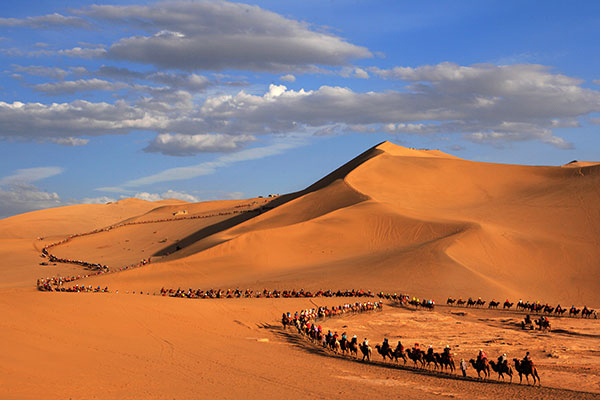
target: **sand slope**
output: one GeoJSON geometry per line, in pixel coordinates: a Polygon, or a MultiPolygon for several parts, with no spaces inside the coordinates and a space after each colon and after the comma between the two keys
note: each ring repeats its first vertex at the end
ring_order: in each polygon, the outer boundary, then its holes
{"type": "Polygon", "coordinates": [[[445,295],[526,298],[569,304],[600,304],[596,284],[600,277],[600,165],[577,168],[515,166],[467,161],[437,152],[407,149],[386,142],[366,152],[350,163],[353,168],[342,168],[319,187],[282,203],[274,209],[191,242],[183,250],[144,270],[100,278],[96,281],[131,289],[155,290],[161,286],[252,285],[262,282],[283,286],[292,284],[315,288],[325,284],[344,287],[371,286],[383,290],[405,290],[443,299],[445,295]]]}
{"type": "MultiPolygon", "coordinates": [[[[599,395],[513,385],[491,385],[440,378],[327,357],[276,326],[281,313],[326,303],[337,306],[343,299],[259,299],[191,300],[152,296],[161,286],[203,288],[222,287],[334,289],[354,288],[411,293],[444,301],[446,297],[525,298],[554,303],[600,306],[597,284],[600,279],[600,166],[590,163],[569,168],[504,165],[466,161],[437,151],[408,149],[385,142],[363,153],[305,190],[271,199],[255,199],[191,204],[178,201],[148,202],[130,199],[107,205],[83,205],[34,212],[0,220],[0,349],[5,361],[0,367],[0,398],[230,398],[242,396],[250,398],[381,398],[402,395],[417,399],[444,397],[471,398],[595,398],[599,395]],[[152,255],[153,263],[141,268],[85,279],[78,282],[111,287],[112,294],[35,292],[34,285],[38,277],[84,273],[81,268],[69,265],[39,266],[41,247],[66,236],[125,222],[138,223],[75,239],[51,250],[56,255],[121,266],[152,255]]],[[[450,341],[459,357],[472,357],[479,347],[517,357],[529,349],[539,364],[544,385],[598,392],[597,321],[553,319],[554,333],[523,332],[516,327],[522,315],[497,311],[438,308],[432,313],[390,308],[379,316],[349,316],[328,322],[333,329],[351,331],[378,341],[385,337],[435,344],[436,349],[450,341]]]]}

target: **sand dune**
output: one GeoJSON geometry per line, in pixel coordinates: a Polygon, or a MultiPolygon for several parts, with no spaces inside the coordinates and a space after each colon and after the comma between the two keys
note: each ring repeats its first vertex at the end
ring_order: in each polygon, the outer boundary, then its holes
{"type": "MultiPolygon", "coordinates": [[[[563,304],[600,306],[600,165],[571,163],[570,168],[505,165],[467,161],[435,150],[414,150],[386,142],[375,146],[302,191],[268,199],[253,199],[191,204],[175,200],[156,202],[129,199],[106,205],[82,205],[33,212],[0,220],[0,314],[0,348],[7,361],[0,371],[0,398],[38,398],[42,392],[52,398],[115,397],[158,398],[250,396],[350,398],[397,395],[399,388],[411,399],[441,396],[470,397],[475,389],[482,397],[539,396],[543,398],[590,397],[585,394],[547,390],[534,393],[523,387],[489,386],[404,372],[400,378],[389,370],[326,357],[274,327],[281,312],[336,300],[271,299],[204,301],[148,296],[163,287],[208,288],[212,287],[336,289],[357,288],[410,293],[443,302],[446,297],[523,298],[563,304]],[[112,294],[41,293],[34,290],[35,279],[46,276],[81,274],[82,268],[66,264],[41,266],[40,252],[44,245],[70,235],[124,223],[128,225],[78,238],[51,249],[58,256],[108,264],[113,269],[151,256],[154,262],[141,268],[87,278],[78,282],[111,287],[112,294]]],[[[558,335],[532,339],[515,328],[519,315],[490,314],[456,314],[444,309],[430,314],[384,314],[376,319],[351,317],[332,323],[336,329],[350,329],[378,340],[385,336],[429,340],[438,347],[446,340],[459,341],[464,357],[482,345],[482,331],[493,351],[533,351],[551,386],[577,387],[577,371],[585,373],[584,390],[600,392],[597,382],[600,362],[589,346],[598,333],[596,322],[559,323],[558,335]],[[560,361],[545,360],[548,348],[560,348],[560,361]],[[443,334],[441,330],[463,324],[467,327],[443,334]]]]}
{"type": "Polygon", "coordinates": [[[212,232],[165,259],[165,264],[156,264],[144,271],[129,272],[119,276],[93,278],[98,282],[154,290],[163,285],[203,285],[214,283],[230,286],[266,281],[282,285],[287,282],[315,288],[324,280],[346,287],[353,287],[359,282],[371,283],[382,289],[424,293],[429,296],[459,295],[532,298],[578,304],[600,304],[595,282],[600,281],[600,269],[596,261],[600,256],[600,167],[587,167],[583,175],[574,169],[493,164],[467,161],[436,152],[413,150],[385,143],[366,152],[351,162],[352,168],[343,168],[318,187],[286,201],[272,210],[212,232]]]}

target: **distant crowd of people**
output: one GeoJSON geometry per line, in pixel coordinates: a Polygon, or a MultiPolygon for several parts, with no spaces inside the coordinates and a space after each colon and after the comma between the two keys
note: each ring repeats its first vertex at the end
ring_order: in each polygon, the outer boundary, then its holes
{"type": "Polygon", "coordinates": [[[101,288],[100,286],[92,287],[92,285],[87,285],[89,286],[74,284],[76,285],[70,286],[62,285],[58,286],[54,286],[48,283],[38,283],[38,290],[43,291],[68,292],[83,292],[90,293],[88,292],[99,293],[108,293],[109,291],[108,286],[101,288]]]}
{"type": "Polygon", "coordinates": [[[431,299],[421,299],[417,297],[411,297],[406,294],[399,294],[395,293],[391,294],[389,293],[379,292],[377,297],[389,300],[394,301],[406,306],[407,305],[413,306],[416,308],[421,308],[429,310],[433,310],[435,306],[435,301],[431,299]]]}
{"type": "MultiPolygon", "coordinates": [[[[185,215],[168,218],[120,223],[78,234],[72,234],[59,241],[53,242],[46,245],[41,249],[42,257],[47,258],[49,263],[67,263],[81,266],[96,272],[69,278],[65,277],[39,279],[37,285],[38,289],[46,291],[50,289],[55,290],[61,287],[64,282],[70,281],[104,273],[113,272],[117,272],[133,268],[143,266],[151,262],[151,258],[143,259],[138,263],[111,269],[106,265],[77,259],[58,257],[50,252],[52,248],[67,243],[76,238],[82,237],[103,232],[108,232],[115,229],[127,226],[154,223],[168,222],[181,220],[206,218],[243,213],[250,211],[259,211],[264,205],[255,209],[245,210],[237,210],[241,208],[251,207],[259,203],[256,201],[249,203],[241,204],[234,206],[235,210],[198,215],[185,215]],[[56,282],[62,282],[58,286],[56,282]]],[[[38,237],[38,240],[44,240],[44,237],[38,237]]],[[[48,263],[42,263],[44,266],[48,263]]]]}
{"type": "MultiPolygon", "coordinates": [[[[67,277],[53,277],[41,278],[37,280],[37,287],[39,291],[78,291],[76,290],[62,290],[66,288],[65,284],[76,280],[104,274],[117,272],[140,267],[149,264],[152,260],[149,258],[140,260],[138,263],[125,266],[110,270],[107,266],[102,266],[93,272],[86,274],[67,277]]],[[[74,264],[82,265],[79,260],[59,259],[63,262],[76,263],[74,264]]],[[[99,264],[91,264],[94,265],[101,265],[99,264]]]]}
{"type": "Polygon", "coordinates": [[[261,291],[256,291],[249,289],[242,290],[240,289],[229,289],[225,290],[219,289],[210,289],[206,290],[198,289],[176,289],[163,287],[160,291],[161,296],[188,298],[213,299],[224,298],[301,298],[324,297],[375,297],[371,291],[366,291],[362,289],[342,290],[333,291],[331,290],[320,290],[313,292],[302,289],[298,290],[294,289],[278,290],[280,289],[271,290],[265,289],[261,291]]]}

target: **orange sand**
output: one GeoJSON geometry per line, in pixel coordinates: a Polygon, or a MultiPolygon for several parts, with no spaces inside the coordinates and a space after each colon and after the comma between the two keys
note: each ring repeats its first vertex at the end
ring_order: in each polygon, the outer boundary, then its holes
{"type": "MultiPolygon", "coordinates": [[[[386,142],[366,152],[305,190],[276,198],[190,204],[176,200],[156,202],[129,199],[106,205],[83,205],[38,211],[0,220],[0,342],[5,361],[0,368],[0,398],[184,398],[251,396],[350,398],[404,394],[412,398],[446,397],[519,397],[564,398],[567,392],[458,381],[375,367],[324,356],[279,329],[277,321],[280,313],[314,305],[312,300],[280,299],[184,300],[130,293],[156,293],[161,286],[195,288],[226,287],[332,289],[358,288],[409,293],[445,302],[446,296],[536,300],[565,305],[600,307],[600,165],[588,163],[567,168],[506,165],[467,161],[436,151],[407,149],[386,142]],[[39,266],[42,246],[68,236],[128,221],[150,221],[168,218],[181,209],[189,212],[179,218],[205,214],[211,217],[132,225],[75,239],[51,250],[54,255],[108,264],[113,269],[152,256],[153,264],[137,269],[85,279],[77,283],[106,286],[120,294],[44,293],[34,291],[36,278],[86,273],[79,267],[64,264],[39,266]]],[[[522,316],[514,314],[505,322],[500,311],[468,319],[469,329],[460,335],[467,356],[484,342],[477,332],[504,337],[502,346],[495,342],[493,351],[531,349],[539,362],[544,385],[600,392],[600,356],[592,343],[600,336],[598,321],[557,322],[566,333],[550,333],[544,340],[530,339],[512,326],[522,316]],[[544,359],[543,349],[562,345],[567,347],[557,361],[544,359]],[[577,373],[585,372],[585,384],[578,385],[577,373]]],[[[430,314],[400,321],[385,312],[365,322],[365,316],[345,320],[338,328],[372,335],[374,340],[396,335],[443,341],[460,341],[449,325],[449,310],[442,308],[430,314]],[[446,337],[435,336],[435,330],[450,329],[446,337]]],[[[316,303],[340,304],[342,299],[315,299],[316,303]]]]}

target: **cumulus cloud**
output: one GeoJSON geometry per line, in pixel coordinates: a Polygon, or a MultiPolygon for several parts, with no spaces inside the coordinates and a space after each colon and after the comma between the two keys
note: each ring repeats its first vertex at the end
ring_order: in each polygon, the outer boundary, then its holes
{"type": "Polygon", "coordinates": [[[0,187],[0,219],[8,216],[39,209],[61,206],[62,202],[58,194],[54,192],[47,192],[39,189],[33,185],[25,183],[13,183],[4,188],[0,187]]]}
{"type": "Polygon", "coordinates": [[[27,27],[41,29],[64,28],[88,28],[90,25],[85,19],[73,16],[66,16],[56,13],[46,15],[22,18],[0,18],[0,27],[27,27]]]}
{"type": "MultiPolygon", "coordinates": [[[[211,135],[275,135],[307,132],[329,134],[328,127],[365,132],[381,131],[393,134],[419,134],[452,133],[463,134],[470,140],[489,143],[516,140],[537,140],[561,148],[567,148],[571,145],[554,136],[554,131],[561,128],[579,126],[578,118],[600,111],[600,91],[583,87],[581,80],[552,72],[549,68],[538,65],[518,65],[504,66],[486,65],[460,66],[449,63],[414,68],[401,67],[390,70],[370,69],[370,73],[391,79],[401,79],[407,83],[405,88],[380,92],[357,92],[345,87],[323,86],[315,90],[289,90],[283,85],[271,85],[264,94],[250,94],[243,90],[235,94],[218,94],[197,99],[187,90],[131,84],[134,89],[150,94],[131,102],[120,100],[113,104],[82,101],[45,105],[40,103],[0,102],[0,136],[21,138],[94,136],[104,134],[118,134],[136,130],[147,130],[169,135],[161,136],[148,146],[149,150],[175,154],[181,152],[181,146],[199,150],[211,135]]],[[[155,78],[181,86],[197,84],[196,89],[203,88],[205,80],[194,75],[152,74],[155,78]]],[[[222,143],[227,136],[217,136],[209,140],[222,143]]],[[[59,82],[50,88],[68,86],[71,82],[59,82]]],[[[250,137],[245,137],[234,143],[243,144],[250,137]]]]}
{"type": "Polygon", "coordinates": [[[174,89],[183,89],[192,92],[203,92],[211,83],[207,77],[193,73],[191,74],[160,72],[155,72],[147,76],[146,79],[159,83],[165,84],[174,89]]]}
{"type": "Polygon", "coordinates": [[[189,135],[164,133],[157,135],[157,137],[143,150],[147,152],[159,152],[166,155],[183,156],[191,156],[199,153],[218,152],[229,152],[241,149],[248,143],[256,140],[255,136],[249,135],[204,134],[189,135]]]}
{"type": "Polygon", "coordinates": [[[279,78],[281,81],[288,82],[294,82],[296,81],[296,77],[292,74],[287,74],[285,75],[284,75],[279,78]]]}
{"type": "Polygon", "coordinates": [[[11,175],[0,178],[0,218],[37,209],[60,206],[62,203],[60,198],[57,193],[42,191],[31,183],[60,174],[65,170],[62,167],[50,166],[47,167],[41,167],[22,169],[17,170],[11,175]]]}
{"type": "Polygon", "coordinates": [[[63,55],[71,57],[88,58],[95,58],[103,56],[107,54],[107,50],[101,47],[87,48],[77,47],[69,49],[62,49],[57,51],[56,54],[63,55]]]}
{"type": "Polygon", "coordinates": [[[87,197],[80,200],[75,203],[78,204],[104,204],[114,202],[117,200],[115,199],[110,197],[104,196],[100,196],[98,197],[87,197]]]}
{"type": "Polygon", "coordinates": [[[346,78],[353,78],[368,79],[369,75],[367,71],[361,68],[357,67],[351,67],[345,66],[340,70],[339,75],[346,78]]]}
{"type": "Polygon", "coordinates": [[[76,138],[72,137],[67,137],[65,138],[50,138],[49,141],[50,141],[57,144],[74,147],[75,146],[83,146],[88,144],[89,143],[89,139],[76,138]]]}
{"type": "Polygon", "coordinates": [[[129,87],[127,84],[120,82],[112,82],[100,79],[94,78],[92,79],[83,79],[72,81],[64,81],[52,83],[46,83],[34,85],[33,88],[37,91],[49,95],[73,94],[77,92],[98,91],[117,91],[129,87]]]}
{"type": "Polygon", "coordinates": [[[26,73],[30,75],[37,76],[48,77],[61,80],[65,78],[66,75],[68,75],[68,71],[57,67],[39,66],[33,65],[27,66],[13,65],[14,70],[18,72],[26,73]]]}
{"type": "Polygon", "coordinates": [[[197,197],[181,191],[176,191],[169,189],[168,191],[161,193],[156,193],[140,192],[136,193],[133,197],[148,201],[156,201],[168,199],[176,199],[185,201],[190,202],[198,202],[200,201],[197,197]]]}
{"type": "Polygon", "coordinates": [[[201,1],[197,2],[165,2],[147,6],[123,6],[95,5],[77,12],[93,19],[143,30],[148,33],[120,39],[109,47],[107,55],[112,58],[150,64],[163,68],[173,68],[187,70],[213,70],[236,69],[268,71],[285,71],[302,69],[314,65],[345,65],[349,60],[373,56],[366,48],[352,44],[335,35],[314,31],[306,24],[254,6],[238,3],[201,1]]]}

